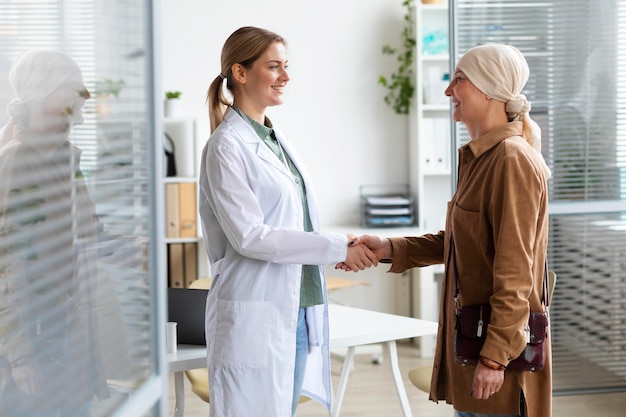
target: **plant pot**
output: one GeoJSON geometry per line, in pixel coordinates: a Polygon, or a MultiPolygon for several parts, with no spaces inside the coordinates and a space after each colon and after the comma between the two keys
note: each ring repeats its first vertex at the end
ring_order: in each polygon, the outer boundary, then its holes
{"type": "Polygon", "coordinates": [[[169,118],[175,118],[180,117],[181,113],[180,104],[180,99],[164,99],[164,117],[169,118]]]}
{"type": "Polygon", "coordinates": [[[97,115],[104,117],[106,117],[110,111],[110,96],[107,94],[100,94],[95,96],[95,110],[97,115]]]}

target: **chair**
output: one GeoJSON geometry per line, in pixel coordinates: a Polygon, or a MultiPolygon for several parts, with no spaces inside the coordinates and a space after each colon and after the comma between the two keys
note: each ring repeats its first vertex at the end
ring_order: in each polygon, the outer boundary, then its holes
{"type": "MultiPolygon", "coordinates": [[[[410,380],[413,385],[422,391],[428,393],[430,392],[430,383],[433,369],[432,365],[425,365],[410,370],[408,375],[410,380]]],[[[556,286],[557,276],[555,272],[551,270],[548,270],[548,290],[549,296],[548,300],[551,305],[554,292],[556,286]]]]}
{"type": "Polygon", "coordinates": [[[424,365],[410,370],[408,375],[410,380],[412,384],[420,390],[427,393],[430,392],[430,383],[433,369],[432,365],[424,365]]]}
{"type": "Polygon", "coordinates": [[[548,270],[548,286],[549,298],[548,300],[550,305],[552,303],[552,299],[554,292],[556,286],[557,276],[555,272],[551,270],[548,270]]]}
{"type": "MultiPolygon", "coordinates": [[[[185,371],[185,374],[191,384],[192,392],[206,402],[209,402],[209,399],[208,372],[207,368],[202,368],[185,371]]],[[[212,282],[212,278],[203,278],[193,281],[189,286],[189,288],[200,289],[210,289],[212,282]]]]}
{"type": "MultiPolygon", "coordinates": [[[[205,402],[210,403],[210,390],[208,384],[208,368],[201,368],[199,369],[188,370],[184,372],[191,385],[192,392],[205,402]]],[[[202,278],[192,282],[189,286],[189,288],[204,289],[210,289],[212,282],[212,278],[202,278]]],[[[302,403],[310,400],[311,399],[305,396],[301,396],[298,403],[302,403]]]]}

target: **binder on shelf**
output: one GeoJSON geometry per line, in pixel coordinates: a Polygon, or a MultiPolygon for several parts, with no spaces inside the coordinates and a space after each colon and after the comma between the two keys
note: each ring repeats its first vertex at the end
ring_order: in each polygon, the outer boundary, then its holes
{"type": "Polygon", "coordinates": [[[168,259],[168,276],[169,286],[175,288],[184,288],[184,258],[183,243],[172,243],[167,245],[168,259]]]}
{"type": "Polygon", "coordinates": [[[420,133],[421,137],[420,158],[423,168],[424,173],[429,174],[448,173],[450,169],[450,129],[449,120],[444,118],[423,118],[420,133]]]}
{"type": "Polygon", "coordinates": [[[450,169],[450,142],[451,138],[450,133],[450,121],[446,118],[434,118],[434,124],[433,151],[436,170],[439,172],[448,172],[450,169]]]}
{"type": "Polygon", "coordinates": [[[180,237],[180,229],[179,220],[180,216],[179,211],[179,183],[167,183],[165,186],[166,214],[166,237],[171,238],[176,238],[180,237]]]}
{"type": "Polygon", "coordinates": [[[197,237],[196,190],[196,185],[192,182],[172,182],[165,184],[166,188],[165,194],[166,200],[166,238],[193,238],[197,237]]]}
{"type": "Polygon", "coordinates": [[[183,243],[184,269],[184,284],[185,288],[189,287],[191,283],[198,279],[197,256],[197,243],[183,243]]]}
{"type": "Polygon", "coordinates": [[[179,212],[179,236],[183,238],[195,237],[197,236],[196,193],[196,187],[195,183],[179,183],[178,214],[179,212]]]}

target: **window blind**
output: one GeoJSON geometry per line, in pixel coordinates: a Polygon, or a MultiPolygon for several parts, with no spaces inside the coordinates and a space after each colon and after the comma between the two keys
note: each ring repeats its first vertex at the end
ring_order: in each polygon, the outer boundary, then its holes
{"type": "MultiPolygon", "coordinates": [[[[524,91],[532,105],[531,116],[542,128],[542,152],[554,175],[549,181],[550,211],[549,264],[558,277],[554,299],[551,307],[555,393],[624,390],[626,386],[626,351],[623,346],[626,338],[626,131],[626,65],[626,1],[561,0],[539,1],[451,0],[454,62],[469,48],[483,43],[507,43],[519,47],[529,63],[531,74],[524,91]]],[[[457,125],[454,134],[455,148],[470,140],[464,127],[457,125]]]]}
{"type": "MultiPolygon", "coordinates": [[[[24,409],[24,416],[41,408],[50,412],[58,408],[89,408],[94,416],[157,415],[166,369],[157,366],[157,341],[164,331],[156,331],[159,291],[155,290],[161,268],[147,257],[149,236],[155,237],[157,214],[153,169],[155,147],[152,138],[154,119],[152,101],[153,79],[152,73],[151,2],[114,0],[6,0],[0,3],[0,127],[8,122],[7,105],[16,97],[8,82],[9,67],[26,50],[60,51],[73,59],[80,69],[91,97],[83,107],[84,122],[71,128],[68,140],[80,150],[80,158],[76,152],[52,152],[52,158],[31,156],[47,153],[36,147],[55,137],[47,131],[34,133],[39,142],[28,143],[33,150],[11,160],[4,138],[0,143],[0,191],[0,283],[5,290],[0,297],[0,378],[11,374],[10,367],[27,364],[44,378],[45,389],[31,398],[22,398],[0,386],[0,399],[11,398],[13,411],[24,409]],[[130,395],[142,391],[143,404],[130,404],[130,395]]],[[[31,134],[35,129],[32,117],[38,105],[29,105],[29,116],[19,123],[31,134]]],[[[41,95],[40,102],[46,104],[52,95],[41,95]]],[[[30,71],[22,71],[17,77],[23,81],[30,71]]]]}

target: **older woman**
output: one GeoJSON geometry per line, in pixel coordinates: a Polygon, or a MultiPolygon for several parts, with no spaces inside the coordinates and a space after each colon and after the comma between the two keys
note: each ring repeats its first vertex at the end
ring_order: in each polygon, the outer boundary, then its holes
{"type": "Polygon", "coordinates": [[[551,393],[552,389],[550,344],[547,340],[547,358],[543,370],[536,372],[519,371],[506,368],[524,349],[526,337],[524,330],[530,312],[543,311],[542,293],[548,235],[548,199],[547,180],[551,174],[540,153],[540,129],[529,116],[530,104],[521,92],[529,76],[529,68],[522,54],[514,46],[490,44],[476,47],[466,52],[457,64],[453,78],[445,92],[454,106],[453,119],[467,126],[471,141],[459,149],[459,174],[456,192],[449,203],[445,231],[416,237],[383,239],[372,236],[362,236],[357,240],[368,245],[379,258],[392,260],[391,272],[400,273],[410,268],[442,263],[447,265],[440,303],[439,331],[429,398],[434,401],[444,400],[454,406],[457,417],[498,416],[551,417],[551,393]],[[477,366],[462,366],[455,363],[455,275],[460,289],[460,303],[464,305],[489,303],[493,312],[477,366]]]}
{"type": "MultiPolygon", "coordinates": [[[[140,267],[142,263],[141,251],[146,243],[144,239],[117,235],[106,231],[97,218],[95,203],[91,200],[80,166],[81,150],[69,141],[72,126],[83,122],[82,109],[89,96],[80,68],[70,57],[57,51],[33,50],[21,54],[12,65],[9,77],[15,96],[8,107],[10,119],[0,132],[0,369],[0,404],[0,416],[89,417],[93,399],[109,397],[106,379],[112,372],[101,349],[97,317],[105,305],[102,299],[96,299],[98,280],[97,266],[99,243],[107,241],[106,254],[123,254],[128,266],[140,267]]],[[[116,340],[115,359],[111,362],[116,368],[127,359],[122,337],[126,335],[121,331],[115,335],[116,340]]]]}

